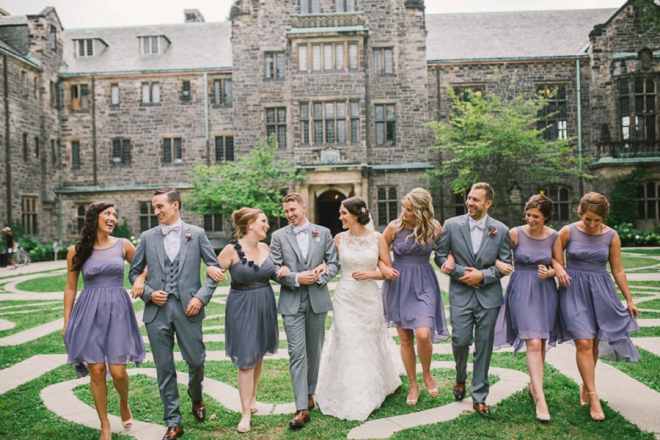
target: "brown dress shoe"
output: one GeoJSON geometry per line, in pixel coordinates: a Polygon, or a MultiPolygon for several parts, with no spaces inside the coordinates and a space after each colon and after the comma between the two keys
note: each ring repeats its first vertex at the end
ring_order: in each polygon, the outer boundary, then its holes
{"type": "Polygon", "coordinates": [[[206,417],[206,409],[205,404],[203,400],[198,402],[194,399],[188,390],[188,394],[191,399],[192,403],[192,413],[195,418],[200,422],[204,421],[206,417]]]}
{"type": "Polygon", "coordinates": [[[315,407],[315,403],[314,399],[312,395],[308,395],[308,410],[310,411],[314,409],[315,407]]]}
{"type": "Polygon", "coordinates": [[[289,422],[289,426],[294,429],[300,428],[304,426],[310,419],[309,410],[298,410],[295,414],[293,419],[289,422]]]}
{"type": "Polygon", "coordinates": [[[473,408],[479,415],[483,417],[487,417],[491,416],[491,412],[487,405],[485,403],[481,403],[473,402],[473,408]]]}
{"type": "Polygon", "coordinates": [[[165,435],[162,440],[175,440],[183,436],[184,435],[184,431],[183,426],[177,426],[173,427],[168,427],[167,431],[165,435]]]}
{"type": "Polygon", "coordinates": [[[466,391],[465,382],[459,383],[461,382],[455,382],[453,389],[453,393],[454,397],[457,401],[461,401],[464,399],[466,391]]]}

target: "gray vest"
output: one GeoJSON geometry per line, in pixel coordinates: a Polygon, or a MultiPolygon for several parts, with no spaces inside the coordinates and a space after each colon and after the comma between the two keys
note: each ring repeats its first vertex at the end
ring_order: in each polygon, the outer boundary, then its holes
{"type": "Polygon", "coordinates": [[[178,253],[174,261],[170,261],[170,260],[166,253],[164,263],[165,261],[165,291],[175,296],[175,298],[180,299],[178,283],[179,275],[179,256],[178,253]]]}

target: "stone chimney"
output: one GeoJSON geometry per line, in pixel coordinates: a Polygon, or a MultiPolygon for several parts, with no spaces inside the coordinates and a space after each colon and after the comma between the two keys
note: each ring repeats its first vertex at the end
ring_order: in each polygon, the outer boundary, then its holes
{"type": "Polygon", "coordinates": [[[185,19],[185,23],[201,23],[205,22],[204,18],[201,12],[197,9],[185,9],[184,12],[185,19]]]}

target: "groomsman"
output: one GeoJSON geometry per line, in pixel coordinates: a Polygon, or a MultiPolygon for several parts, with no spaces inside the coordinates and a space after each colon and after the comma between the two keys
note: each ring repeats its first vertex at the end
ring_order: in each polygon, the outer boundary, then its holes
{"type": "Polygon", "coordinates": [[[463,400],[466,391],[465,384],[467,377],[467,363],[470,345],[474,342],[475,346],[472,381],[470,386],[473,402],[473,407],[481,416],[488,417],[491,413],[485,402],[489,392],[488,372],[493,348],[494,330],[499,311],[503,302],[502,289],[500,279],[504,276],[496,268],[495,263],[496,259],[511,264],[511,251],[508,227],[487,215],[495,194],[489,183],[475,183],[468,195],[466,203],[469,214],[452,218],[446,221],[436,246],[435,262],[445,272],[450,274],[449,298],[450,302],[450,316],[452,328],[452,345],[457,374],[453,392],[455,399],[459,401],[463,400]],[[452,271],[444,265],[450,252],[456,261],[452,271]]]}
{"type": "MultiPolygon", "coordinates": [[[[209,302],[218,283],[207,277],[203,287],[200,281],[200,267],[202,258],[207,266],[219,267],[218,260],[208,239],[201,228],[183,222],[180,217],[182,202],[180,192],[172,188],[164,188],[155,191],[152,201],[154,213],[161,224],[143,233],[135,253],[129,273],[129,278],[132,284],[147,265],[147,279],[141,299],[145,302],[143,318],[157,370],[157,379],[164,410],[164,420],[168,427],[163,440],[175,440],[184,434],[182,417],[179,408],[179,395],[173,353],[175,332],[182,356],[188,365],[188,394],[192,401],[192,414],[200,422],[205,420],[206,412],[202,391],[202,383],[204,376],[205,348],[202,338],[202,321],[205,316],[204,306],[209,302]]],[[[221,278],[227,279],[224,274],[219,274],[221,278]]]]}
{"type": "Polygon", "coordinates": [[[273,233],[271,240],[271,258],[277,267],[286,266],[290,271],[288,276],[275,279],[281,286],[277,313],[281,313],[287,338],[290,361],[290,372],[295,399],[296,413],[288,425],[292,428],[301,428],[310,420],[309,411],[315,407],[313,397],[317,383],[321,354],[324,338],[327,312],[333,308],[327,285],[340,270],[333,238],[327,228],[312,224],[305,217],[307,207],[303,195],[296,193],[290,193],[283,198],[284,211],[290,225],[273,233]],[[325,271],[317,270],[317,266],[326,263],[325,271]]]}

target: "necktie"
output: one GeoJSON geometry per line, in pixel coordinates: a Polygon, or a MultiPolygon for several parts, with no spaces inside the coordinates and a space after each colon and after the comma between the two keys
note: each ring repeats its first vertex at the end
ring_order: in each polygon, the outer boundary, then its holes
{"type": "Polygon", "coordinates": [[[303,225],[301,226],[294,226],[293,229],[294,234],[297,235],[300,233],[305,232],[309,230],[309,222],[307,222],[303,225]]]}
{"type": "Polygon", "coordinates": [[[167,226],[165,225],[161,228],[163,235],[168,235],[170,232],[174,232],[178,234],[180,233],[180,224],[177,223],[177,224],[171,226],[167,226]]]}
{"type": "Polygon", "coordinates": [[[484,222],[470,221],[470,230],[474,230],[476,228],[482,230],[484,230],[485,226],[484,222]]]}

